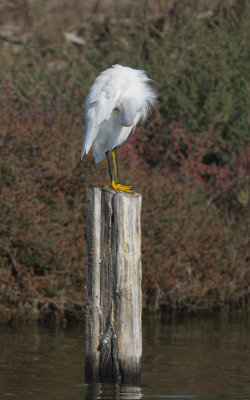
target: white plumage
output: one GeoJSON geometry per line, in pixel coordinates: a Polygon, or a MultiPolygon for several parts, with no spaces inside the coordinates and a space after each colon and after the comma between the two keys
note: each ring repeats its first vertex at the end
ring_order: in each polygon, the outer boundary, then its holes
{"type": "Polygon", "coordinates": [[[151,107],[155,104],[156,98],[156,94],[149,84],[150,80],[144,71],[118,65],[112,67],[102,72],[95,80],[85,101],[86,118],[85,119],[85,133],[82,146],[81,159],[93,147],[93,154],[96,164],[105,159],[106,153],[111,151],[125,142],[131,131],[135,129],[137,122],[145,120],[151,107]]]}

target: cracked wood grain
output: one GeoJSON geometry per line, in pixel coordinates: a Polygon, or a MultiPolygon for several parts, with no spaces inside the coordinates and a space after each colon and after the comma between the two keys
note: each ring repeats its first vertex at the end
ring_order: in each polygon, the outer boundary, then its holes
{"type": "Polygon", "coordinates": [[[107,381],[138,382],[140,378],[140,369],[142,349],[141,320],[142,297],[141,290],[141,233],[140,218],[142,197],[138,194],[116,193],[112,190],[107,188],[87,188],[87,243],[86,306],[86,378],[88,382],[95,381],[107,381]]]}

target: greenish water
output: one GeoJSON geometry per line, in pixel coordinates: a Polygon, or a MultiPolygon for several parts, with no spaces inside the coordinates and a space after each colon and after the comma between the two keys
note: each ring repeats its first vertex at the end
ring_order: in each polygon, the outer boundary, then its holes
{"type": "Polygon", "coordinates": [[[226,399],[231,400],[250,399],[250,329],[248,317],[235,317],[231,319],[219,318],[198,319],[194,318],[162,324],[153,320],[145,321],[143,325],[143,342],[142,383],[140,387],[102,384],[94,385],[86,385],[84,378],[84,326],[79,326],[69,329],[51,329],[43,327],[22,327],[18,328],[0,327],[0,400],[10,398],[22,400],[31,399],[42,400],[51,399],[55,400],[110,399],[137,399],[141,398],[158,399],[226,399]]]}

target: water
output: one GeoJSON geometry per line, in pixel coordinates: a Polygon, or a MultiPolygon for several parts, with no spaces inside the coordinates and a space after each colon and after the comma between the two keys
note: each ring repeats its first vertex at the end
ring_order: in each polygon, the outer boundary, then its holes
{"type": "Polygon", "coordinates": [[[84,380],[84,341],[83,334],[84,328],[80,326],[65,330],[59,329],[52,330],[44,327],[24,327],[18,328],[0,327],[0,399],[39,400],[51,400],[138,399],[142,398],[149,399],[226,399],[231,400],[250,399],[250,333],[248,317],[244,316],[231,319],[216,318],[198,319],[188,319],[180,321],[162,324],[153,320],[145,322],[143,326],[143,342],[142,383],[140,387],[102,384],[87,385],[84,380]]]}

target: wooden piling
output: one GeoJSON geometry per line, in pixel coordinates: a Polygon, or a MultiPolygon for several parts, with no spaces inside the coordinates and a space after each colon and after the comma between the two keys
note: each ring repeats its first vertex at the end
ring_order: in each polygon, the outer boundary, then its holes
{"type": "Polygon", "coordinates": [[[100,381],[111,381],[129,383],[138,383],[140,379],[141,356],[142,352],[141,316],[142,301],[141,288],[141,233],[140,218],[142,197],[138,193],[130,194],[122,192],[116,193],[110,188],[87,188],[87,263],[86,286],[86,365],[85,369],[87,382],[100,381]]]}

